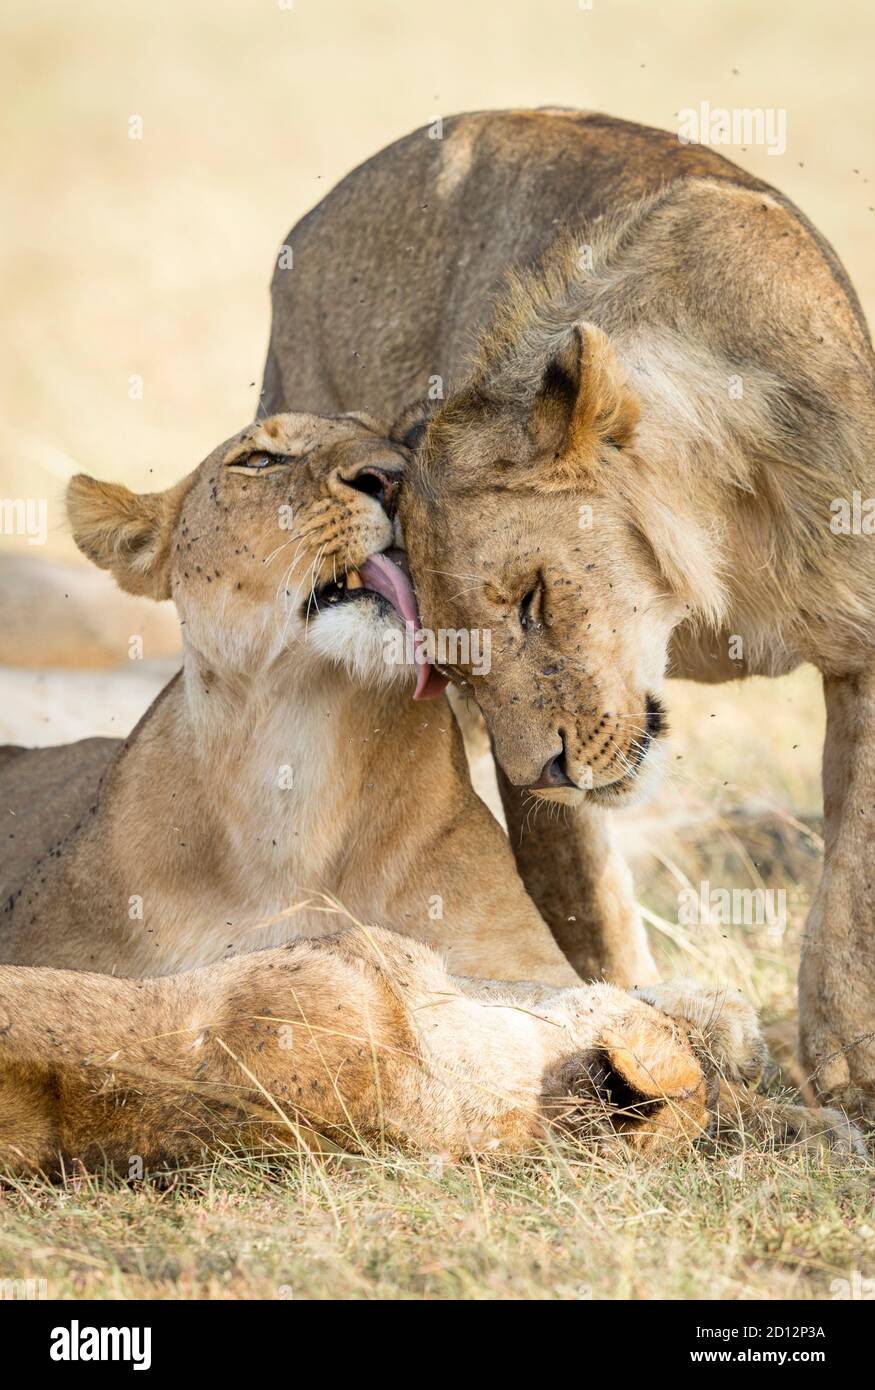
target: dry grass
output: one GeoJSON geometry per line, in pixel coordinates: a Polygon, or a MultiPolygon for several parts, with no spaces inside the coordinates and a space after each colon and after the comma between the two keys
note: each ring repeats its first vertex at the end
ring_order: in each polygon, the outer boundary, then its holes
{"type": "Polygon", "coordinates": [[[743,1159],[689,1155],[669,1166],[643,1167],[617,1157],[600,1164],[546,1157],[508,1166],[481,1162],[478,1176],[468,1164],[444,1169],[398,1157],[368,1159],[348,1171],[328,1171],[328,1194],[309,1168],[229,1158],[182,1176],[170,1192],[145,1184],[123,1186],[98,1179],[61,1191],[30,1184],[3,1200],[0,1277],[45,1278],[50,1297],[120,1298],[405,1299],[829,1298],[831,1281],[875,1265],[875,1232],[871,1223],[871,1176],[855,1168],[836,1170],[800,1154],[779,1158],[751,1153],[743,1159]]]}

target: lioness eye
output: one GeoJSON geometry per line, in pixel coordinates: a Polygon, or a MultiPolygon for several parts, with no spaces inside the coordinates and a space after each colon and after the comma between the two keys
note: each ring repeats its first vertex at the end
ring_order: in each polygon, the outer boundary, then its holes
{"type": "Polygon", "coordinates": [[[268,453],[263,451],[257,451],[235,459],[228,465],[232,470],[254,475],[260,472],[274,471],[292,462],[289,456],[268,453]]]}

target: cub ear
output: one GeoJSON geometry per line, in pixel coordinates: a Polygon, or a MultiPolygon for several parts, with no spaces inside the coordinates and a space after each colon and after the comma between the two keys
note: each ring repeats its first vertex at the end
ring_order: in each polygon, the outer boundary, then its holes
{"type": "Polygon", "coordinates": [[[76,545],[85,555],[100,567],[111,571],[118,585],[128,592],[160,600],[170,597],[170,558],[172,533],[183,501],[194,475],[162,493],[136,494],[121,484],[105,483],[79,473],[69,481],[66,497],[67,512],[76,545]]]}
{"type": "Polygon", "coordinates": [[[541,486],[564,488],[578,483],[581,469],[595,462],[604,445],[622,449],[631,443],[640,413],[636,399],[625,383],[623,373],[607,335],[592,323],[575,326],[565,341],[550,358],[530,400],[527,427],[541,486]]]}

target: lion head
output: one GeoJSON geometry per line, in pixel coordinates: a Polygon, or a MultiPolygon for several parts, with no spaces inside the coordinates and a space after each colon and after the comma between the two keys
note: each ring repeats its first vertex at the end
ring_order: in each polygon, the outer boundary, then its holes
{"type": "MultiPolygon", "coordinates": [[[[298,672],[322,661],[343,666],[354,679],[370,684],[413,678],[410,665],[387,659],[387,635],[395,636],[415,619],[414,599],[396,520],[397,497],[407,450],[383,436],[369,417],[281,414],[252,425],[217,447],[191,474],[165,492],[138,495],[123,486],[78,475],[68,484],[68,512],[77,545],[93,562],[110,571],[123,589],[158,599],[173,598],[180,616],[186,649],[200,660],[206,681],[211,671],[233,679],[276,668],[288,675],[291,654],[298,672]]],[[[441,688],[426,665],[418,665],[416,693],[421,697],[441,688]]]]}
{"type": "Polygon", "coordinates": [[[405,436],[418,447],[400,509],[423,623],[427,629],[489,633],[490,669],[457,659],[438,664],[451,678],[466,684],[483,712],[501,765],[511,782],[555,801],[616,803],[639,791],[667,726],[661,696],[671,632],[683,620],[695,621],[716,603],[717,583],[704,529],[686,521],[672,505],[669,489],[638,447],[640,403],[605,332],[589,323],[564,324],[555,304],[544,306],[521,281],[484,341],[473,376],[425,424],[405,436]],[[704,585],[690,580],[697,574],[711,576],[704,585]]]}

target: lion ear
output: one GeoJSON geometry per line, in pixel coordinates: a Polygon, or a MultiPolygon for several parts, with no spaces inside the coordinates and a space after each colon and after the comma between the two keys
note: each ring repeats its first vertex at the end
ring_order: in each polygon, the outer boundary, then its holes
{"type": "Polygon", "coordinates": [[[138,495],[121,484],[105,483],[79,473],[69,481],[66,497],[67,511],[75,542],[81,551],[98,566],[111,572],[122,590],[160,600],[170,597],[170,560],[172,533],[184,499],[194,475],[164,492],[138,495]]]}
{"type": "Polygon", "coordinates": [[[533,459],[542,485],[558,488],[579,484],[581,469],[593,464],[605,445],[621,450],[631,443],[640,413],[636,399],[625,383],[622,370],[607,335],[593,324],[576,325],[556,352],[551,356],[530,402],[526,428],[533,447],[533,459]]]}

